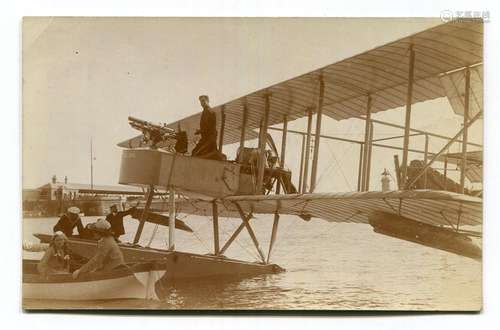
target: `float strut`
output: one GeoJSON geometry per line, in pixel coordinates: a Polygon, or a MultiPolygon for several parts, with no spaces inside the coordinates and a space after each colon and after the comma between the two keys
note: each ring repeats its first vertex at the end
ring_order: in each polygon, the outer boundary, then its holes
{"type": "Polygon", "coordinates": [[[271,238],[269,245],[269,249],[267,258],[266,263],[269,263],[271,255],[272,250],[276,239],[278,226],[279,222],[279,213],[275,211],[273,225],[272,229],[271,238]]]}
{"type": "Polygon", "coordinates": [[[248,221],[248,218],[244,213],[241,207],[238,203],[235,203],[241,218],[255,246],[260,257],[262,262],[265,263],[266,261],[265,257],[260,247],[257,239],[248,221]]]}

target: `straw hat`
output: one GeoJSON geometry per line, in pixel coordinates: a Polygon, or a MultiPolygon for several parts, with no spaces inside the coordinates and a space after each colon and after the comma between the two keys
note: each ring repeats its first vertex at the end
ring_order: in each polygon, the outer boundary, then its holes
{"type": "Polygon", "coordinates": [[[69,212],[67,213],[77,214],[77,216],[80,212],[80,209],[78,207],[74,206],[70,207],[69,207],[67,211],[69,212]]]}

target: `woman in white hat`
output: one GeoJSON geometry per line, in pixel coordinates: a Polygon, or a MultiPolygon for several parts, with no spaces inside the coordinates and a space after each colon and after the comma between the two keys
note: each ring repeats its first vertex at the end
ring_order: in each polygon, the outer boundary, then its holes
{"type": "Polygon", "coordinates": [[[54,232],[60,231],[64,233],[68,237],[73,236],[73,231],[76,226],[79,236],[84,232],[84,227],[81,220],[79,216],[80,210],[77,206],[73,206],[69,207],[66,213],[62,215],[57,223],[53,228],[54,232]]]}
{"type": "Polygon", "coordinates": [[[70,261],[70,252],[68,246],[68,239],[66,235],[61,231],[57,231],[53,236],[48,248],[40,261],[37,266],[39,273],[43,275],[54,274],[69,273],[70,261]]]}
{"type": "Polygon", "coordinates": [[[82,273],[99,270],[102,271],[109,271],[125,265],[124,257],[120,249],[113,236],[111,229],[111,224],[107,221],[103,219],[98,219],[91,228],[100,238],[97,242],[97,249],[96,253],[85,265],[73,272],[73,278],[77,278],[82,273]]]}

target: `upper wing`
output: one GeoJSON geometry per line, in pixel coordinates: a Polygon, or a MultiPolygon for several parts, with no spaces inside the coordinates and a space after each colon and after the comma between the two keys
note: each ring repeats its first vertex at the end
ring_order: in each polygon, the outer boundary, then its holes
{"type": "Polygon", "coordinates": [[[306,218],[310,217],[319,218],[332,222],[343,222],[368,223],[368,216],[375,212],[383,212],[395,214],[420,222],[438,226],[452,227],[458,224],[474,226],[482,224],[482,199],[444,191],[415,190],[411,191],[369,192],[331,193],[321,193],[282,195],[234,196],[211,201],[207,200],[186,198],[176,200],[177,212],[207,216],[212,216],[212,203],[217,202],[220,216],[233,217],[239,217],[236,202],[246,213],[261,214],[272,214],[276,212],[283,214],[297,215],[306,218]]]}
{"type": "MultiPolygon", "coordinates": [[[[451,73],[440,77],[447,96],[452,108],[456,114],[463,116],[465,106],[465,96],[463,91],[466,89],[466,81],[465,77],[466,73],[463,69],[460,71],[451,73]]],[[[472,117],[479,112],[483,112],[483,67],[481,64],[470,69],[470,77],[469,84],[470,82],[469,112],[469,116],[472,117]]]]}
{"type": "MultiPolygon", "coordinates": [[[[415,54],[413,94],[412,102],[415,103],[447,96],[455,103],[460,99],[450,94],[451,89],[444,88],[453,83],[461,75],[455,74],[449,80],[442,77],[465,67],[483,63],[483,24],[479,21],[452,21],[429,29],[291,79],[265,88],[214,107],[219,125],[224,111],[225,117],[224,144],[239,142],[240,138],[244,106],[248,111],[245,139],[257,138],[254,129],[258,129],[265,110],[263,95],[271,93],[270,103],[269,126],[282,123],[286,114],[288,121],[306,116],[306,108],[316,109],[319,96],[319,77],[322,76],[325,83],[323,113],[337,120],[364,116],[366,112],[367,96],[371,95],[371,112],[383,111],[406,105],[408,77],[409,49],[411,44],[415,54]]],[[[193,140],[195,130],[199,127],[200,113],[170,124],[169,127],[175,129],[180,125],[181,129],[187,131],[189,141],[193,140]]],[[[478,68],[473,74],[473,79],[483,79],[478,68]]]]}

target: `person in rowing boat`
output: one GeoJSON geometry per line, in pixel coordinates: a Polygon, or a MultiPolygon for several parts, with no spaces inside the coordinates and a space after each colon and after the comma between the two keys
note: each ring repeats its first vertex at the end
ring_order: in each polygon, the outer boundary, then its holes
{"type": "Polygon", "coordinates": [[[219,152],[217,145],[216,115],[211,108],[209,104],[209,97],[206,95],[202,95],[198,97],[203,110],[200,119],[200,128],[194,133],[202,136],[195,147],[192,151],[191,155],[197,157],[209,159],[222,160],[226,159],[225,155],[219,152]]]}
{"type": "Polygon", "coordinates": [[[66,235],[61,231],[57,231],[53,236],[48,248],[40,261],[37,266],[39,273],[45,276],[51,274],[69,274],[70,264],[70,251],[68,247],[68,239],[66,235]]]}
{"type": "Polygon", "coordinates": [[[96,253],[88,262],[78,269],[73,272],[73,278],[76,279],[82,273],[94,271],[108,271],[125,266],[125,263],[123,255],[118,245],[113,236],[110,223],[104,219],[98,219],[91,228],[100,238],[97,243],[97,249],[96,253]]]}
{"type": "Polygon", "coordinates": [[[69,207],[66,213],[62,215],[57,223],[53,228],[54,232],[60,231],[64,233],[68,237],[73,236],[73,231],[76,226],[79,235],[82,235],[84,231],[84,227],[81,220],[79,216],[80,210],[78,207],[72,206],[74,207],[69,207]]]}
{"type": "Polygon", "coordinates": [[[106,216],[106,220],[111,224],[111,230],[116,241],[119,242],[119,237],[125,233],[123,222],[123,218],[128,215],[132,215],[136,209],[136,207],[133,207],[125,211],[118,211],[117,203],[110,206],[110,213],[106,216]]]}

